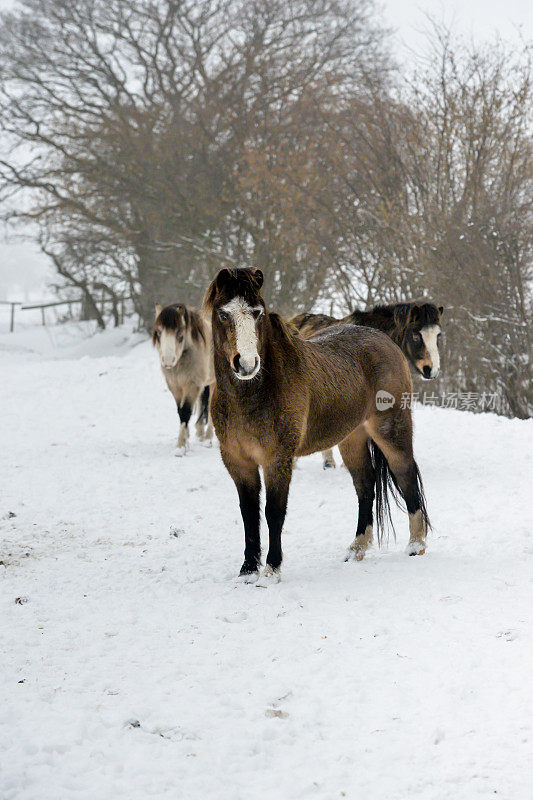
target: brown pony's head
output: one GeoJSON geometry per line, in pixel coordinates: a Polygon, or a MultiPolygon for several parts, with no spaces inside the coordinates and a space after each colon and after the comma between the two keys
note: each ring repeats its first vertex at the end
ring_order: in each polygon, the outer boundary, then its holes
{"type": "Polygon", "coordinates": [[[191,313],[184,304],[173,304],[163,308],[157,302],[155,306],[156,316],[152,333],[152,342],[158,351],[163,369],[171,369],[175,367],[181,357],[191,331],[191,313]]]}
{"type": "Polygon", "coordinates": [[[439,346],[441,335],[441,326],[440,321],[444,310],[442,306],[438,307],[431,303],[401,303],[394,306],[394,320],[398,335],[398,339],[405,354],[423,378],[428,379],[436,378],[440,370],[440,359],[439,346]]]}
{"type": "Polygon", "coordinates": [[[238,380],[245,381],[253,379],[261,370],[261,355],[265,314],[265,304],[260,292],[263,282],[263,273],[257,269],[221,269],[208,289],[204,299],[204,311],[211,311],[215,353],[222,353],[227,360],[233,374],[238,380]]]}

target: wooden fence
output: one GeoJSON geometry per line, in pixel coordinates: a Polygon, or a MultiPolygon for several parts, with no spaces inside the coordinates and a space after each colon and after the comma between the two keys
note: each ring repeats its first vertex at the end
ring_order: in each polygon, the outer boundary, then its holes
{"type": "MultiPolygon", "coordinates": [[[[10,314],[10,332],[13,332],[15,327],[15,313],[17,306],[22,311],[36,310],[41,309],[41,322],[44,327],[47,324],[46,319],[46,309],[62,306],[67,306],[71,315],[72,313],[72,307],[78,304],[83,306],[84,298],[78,298],[37,304],[25,305],[20,302],[8,301],[0,301],[0,305],[6,305],[11,307],[10,314]]],[[[118,311],[119,324],[123,324],[126,314],[125,302],[134,298],[128,297],[118,298],[118,311]]],[[[108,296],[97,301],[103,316],[105,309],[106,303],[113,306],[114,300],[108,296]]]]}
{"type": "Polygon", "coordinates": [[[14,332],[15,314],[15,310],[17,306],[22,306],[22,302],[10,301],[0,301],[0,305],[10,306],[10,332],[14,332]]]}

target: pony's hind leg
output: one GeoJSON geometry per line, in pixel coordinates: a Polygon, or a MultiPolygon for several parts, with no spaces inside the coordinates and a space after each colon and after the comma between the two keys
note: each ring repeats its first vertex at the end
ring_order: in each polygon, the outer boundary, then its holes
{"type": "Polygon", "coordinates": [[[369,450],[369,437],[364,428],[359,428],[339,444],[339,449],[344,463],[350,473],[358,498],[358,520],[355,538],[349,547],[346,561],[354,558],[359,561],[363,560],[366,550],[373,542],[373,510],[375,479],[375,475],[369,450]]]}
{"type": "Polygon", "coordinates": [[[196,435],[201,440],[212,437],[212,427],[211,430],[211,435],[208,436],[210,430],[209,419],[209,402],[210,388],[208,384],[202,391],[200,397],[200,412],[196,424],[196,435]]]}
{"type": "Polygon", "coordinates": [[[337,467],[336,466],[332,448],[322,451],[323,465],[323,469],[333,468],[337,467]]]}
{"type": "Polygon", "coordinates": [[[214,432],[212,419],[211,412],[211,408],[210,399],[212,396],[213,389],[215,384],[212,384],[205,388],[208,390],[207,405],[207,420],[206,425],[207,425],[204,436],[204,440],[210,442],[213,438],[214,432]]]}
{"type": "MultiPolygon", "coordinates": [[[[406,551],[409,555],[421,555],[425,553],[427,532],[429,528],[429,523],[423,486],[419,470],[413,455],[412,444],[412,425],[410,413],[407,409],[398,411],[373,421],[370,427],[371,436],[375,443],[386,459],[382,466],[382,470],[390,469],[395,484],[399,490],[406,504],[409,517],[410,538],[406,551]]],[[[386,488],[386,475],[382,476],[383,492],[386,488]]]]}

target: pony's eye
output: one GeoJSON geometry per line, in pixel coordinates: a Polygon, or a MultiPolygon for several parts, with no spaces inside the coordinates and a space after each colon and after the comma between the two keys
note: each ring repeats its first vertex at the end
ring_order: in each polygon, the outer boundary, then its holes
{"type": "Polygon", "coordinates": [[[227,313],[221,310],[219,310],[218,313],[219,319],[223,322],[224,322],[228,321],[229,317],[227,313]]]}
{"type": "Polygon", "coordinates": [[[414,341],[421,341],[421,334],[418,332],[413,332],[413,337],[414,341]]]}
{"type": "Polygon", "coordinates": [[[178,338],[178,342],[182,342],[184,338],[183,334],[179,334],[177,338],[178,338]]]}

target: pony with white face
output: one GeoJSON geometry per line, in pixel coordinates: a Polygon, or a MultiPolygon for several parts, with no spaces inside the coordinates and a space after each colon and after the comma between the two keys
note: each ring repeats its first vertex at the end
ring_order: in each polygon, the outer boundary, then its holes
{"type": "Polygon", "coordinates": [[[211,342],[211,326],[197,311],[182,304],[174,304],[164,307],[157,303],[155,307],[156,315],[152,333],[152,341],[159,354],[162,373],[169,389],[175,400],[180,421],[180,428],[177,445],[183,454],[186,450],[189,438],[189,421],[195,405],[199,403],[200,411],[196,424],[196,433],[199,439],[212,440],[213,431],[209,411],[210,387],[214,380],[214,375],[211,342]]]}
{"type": "Polygon", "coordinates": [[[346,558],[361,560],[372,542],[374,500],[376,511],[376,528],[380,542],[388,509],[388,493],[397,490],[404,500],[409,517],[408,555],[423,555],[429,524],[421,476],[413,454],[411,409],[402,407],[401,397],[413,389],[408,363],[400,349],[384,333],[351,324],[333,327],[306,341],[276,314],[268,311],[262,296],[263,273],[255,269],[221,269],[209,287],[204,298],[204,309],[211,317],[216,382],[210,407],[223,461],[236,486],[245,534],[245,553],[240,575],[247,582],[257,581],[260,563],[260,467],[262,468],[266,494],[265,515],[269,531],[269,547],[261,584],[278,581],[282,559],[281,537],[295,458],[338,445],[359,499],[356,535],[346,558]],[[383,408],[376,401],[383,393],[392,401],[383,408]]]}

